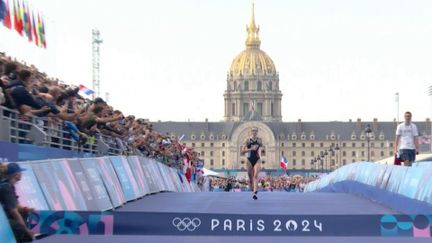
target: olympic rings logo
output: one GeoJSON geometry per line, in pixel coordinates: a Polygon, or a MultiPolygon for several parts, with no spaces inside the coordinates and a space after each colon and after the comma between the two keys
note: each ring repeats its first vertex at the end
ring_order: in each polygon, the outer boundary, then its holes
{"type": "Polygon", "coordinates": [[[193,231],[201,225],[201,220],[197,218],[195,218],[191,219],[187,217],[183,219],[177,217],[172,220],[172,222],[173,226],[177,228],[180,231],[185,231],[186,229],[189,231],[193,231]]]}

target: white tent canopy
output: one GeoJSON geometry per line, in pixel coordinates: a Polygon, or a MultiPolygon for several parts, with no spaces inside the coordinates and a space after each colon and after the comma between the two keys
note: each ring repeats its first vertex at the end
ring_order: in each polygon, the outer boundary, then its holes
{"type": "Polygon", "coordinates": [[[221,175],[217,172],[204,168],[203,169],[203,176],[210,176],[225,177],[221,175]]]}

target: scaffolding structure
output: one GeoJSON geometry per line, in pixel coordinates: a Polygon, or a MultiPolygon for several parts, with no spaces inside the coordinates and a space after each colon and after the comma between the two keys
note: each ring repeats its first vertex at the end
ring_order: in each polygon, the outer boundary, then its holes
{"type": "Polygon", "coordinates": [[[100,45],[103,41],[100,37],[100,31],[97,29],[93,29],[92,32],[92,70],[93,76],[92,87],[94,92],[93,95],[93,99],[100,96],[100,45]]]}

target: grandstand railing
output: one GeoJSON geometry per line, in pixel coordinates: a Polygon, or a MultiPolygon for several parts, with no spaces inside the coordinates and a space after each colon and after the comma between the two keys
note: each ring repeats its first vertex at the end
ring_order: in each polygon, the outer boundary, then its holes
{"type": "Polygon", "coordinates": [[[71,137],[69,132],[64,127],[63,122],[49,124],[46,117],[27,116],[23,119],[24,116],[19,114],[17,111],[9,109],[3,106],[0,106],[0,141],[7,141],[13,143],[32,144],[40,146],[76,151],[101,155],[120,155],[122,152],[113,138],[101,134],[97,134],[89,139],[85,145],[79,146],[71,137]]]}

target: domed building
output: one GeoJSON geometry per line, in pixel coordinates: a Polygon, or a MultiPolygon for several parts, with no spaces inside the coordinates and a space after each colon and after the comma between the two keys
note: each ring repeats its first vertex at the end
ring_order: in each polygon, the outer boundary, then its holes
{"type": "MultiPolygon", "coordinates": [[[[395,121],[389,122],[378,122],[377,118],[369,122],[365,122],[360,120],[344,122],[304,122],[300,119],[293,122],[282,122],[281,105],[282,94],[279,88],[279,75],[271,58],[260,48],[259,27],[255,24],[254,10],[252,5],[252,16],[247,28],[246,48],[235,57],[227,74],[227,87],[224,93],[225,107],[224,122],[211,122],[207,120],[202,122],[153,122],[154,129],[168,135],[172,138],[183,137],[182,143],[200,153],[200,157],[204,160],[206,168],[234,173],[241,171],[245,171],[247,160],[240,152],[240,148],[244,142],[250,135],[251,127],[257,127],[265,148],[265,152],[261,154],[261,167],[268,172],[281,173],[280,164],[281,154],[288,159],[288,170],[292,173],[304,173],[333,170],[341,166],[357,161],[366,161],[369,156],[371,161],[376,161],[393,155],[393,145],[397,123],[395,121]],[[366,134],[365,129],[370,127],[370,132],[366,134]]],[[[416,122],[420,134],[430,134],[431,123],[428,119],[426,122],[416,122]]]]}
{"type": "Polygon", "coordinates": [[[247,38],[245,42],[246,49],[236,56],[233,61],[227,75],[227,88],[224,94],[225,104],[225,121],[241,121],[247,115],[249,111],[254,110],[261,117],[263,121],[282,121],[281,104],[282,93],[279,89],[279,76],[273,61],[265,52],[260,49],[261,42],[259,36],[259,26],[255,25],[254,8],[252,5],[252,14],[250,22],[247,28],[247,38]]]}

